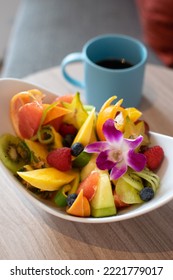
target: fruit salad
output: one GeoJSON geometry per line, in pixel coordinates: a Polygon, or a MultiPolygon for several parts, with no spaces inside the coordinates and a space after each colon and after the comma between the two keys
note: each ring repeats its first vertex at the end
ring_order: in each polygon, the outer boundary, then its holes
{"type": "Polygon", "coordinates": [[[96,112],[94,106],[83,104],[79,93],[58,97],[50,103],[45,103],[45,95],[37,89],[16,93],[11,100],[9,106],[11,120],[14,130],[14,135],[6,133],[0,136],[0,158],[3,163],[27,190],[44,199],[49,200],[57,207],[62,208],[67,214],[82,217],[92,217],[97,218],[115,215],[123,208],[127,208],[135,204],[143,204],[153,199],[159,187],[160,181],[157,171],[164,158],[164,152],[161,146],[153,146],[150,142],[150,135],[149,126],[142,118],[142,113],[136,108],[123,108],[123,99],[118,100],[117,96],[110,97],[103,105],[99,112],[96,112]]]}

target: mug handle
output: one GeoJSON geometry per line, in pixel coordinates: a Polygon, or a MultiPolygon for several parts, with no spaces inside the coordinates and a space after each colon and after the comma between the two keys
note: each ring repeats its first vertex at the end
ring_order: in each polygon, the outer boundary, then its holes
{"type": "Polygon", "coordinates": [[[84,55],[81,53],[75,52],[77,53],[72,53],[66,56],[62,61],[61,65],[62,73],[64,77],[67,81],[75,86],[82,88],[84,88],[85,87],[84,82],[77,80],[69,75],[66,70],[66,66],[72,63],[77,62],[84,62],[84,55]]]}

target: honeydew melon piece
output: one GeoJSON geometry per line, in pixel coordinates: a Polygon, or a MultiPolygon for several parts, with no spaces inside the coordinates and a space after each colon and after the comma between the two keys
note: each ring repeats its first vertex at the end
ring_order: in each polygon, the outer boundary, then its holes
{"type": "Polygon", "coordinates": [[[141,203],[143,202],[140,197],[139,195],[139,191],[136,189],[121,177],[122,178],[119,178],[116,184],[116,192],[121,201],[128,204],[136,204],[141,203]]]}
{"type": "Polygon", "coordinates": [[[112,191],[112,187],[110,181],[109,176],[107,172],[100,172],[100,180],[99,180],[96,192],[93,198],[90,203],[91,207],[91,216],[96,217],[103,217],[108,216],[115,215],[117,211],[115,206],[114,199],[112,191]]]}

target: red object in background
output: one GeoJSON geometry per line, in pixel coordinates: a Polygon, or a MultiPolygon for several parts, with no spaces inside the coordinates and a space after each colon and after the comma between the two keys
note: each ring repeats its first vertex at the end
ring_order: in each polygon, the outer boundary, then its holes
{"type": "Polygon", "coordinates": [[[173,0],[136,0],[137,7],[138,9],[141,22],[143,31],[144,41],[148,46],[152,48],[164,64],[169,67],[173,67],[173,0]]]}

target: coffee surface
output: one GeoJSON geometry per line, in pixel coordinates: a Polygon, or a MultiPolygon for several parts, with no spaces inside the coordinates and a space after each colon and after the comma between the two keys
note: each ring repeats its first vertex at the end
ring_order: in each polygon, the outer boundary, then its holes
{"type": "Polygon", "coordinates": [[[116,59],[112,58],[114,59],[107,59],[101,60],[96,62],[96,64],[102,67],[112,69],[124,69],[134,66],[129,62],[124,59],[125,58],[121,59],[116,59]]]}

